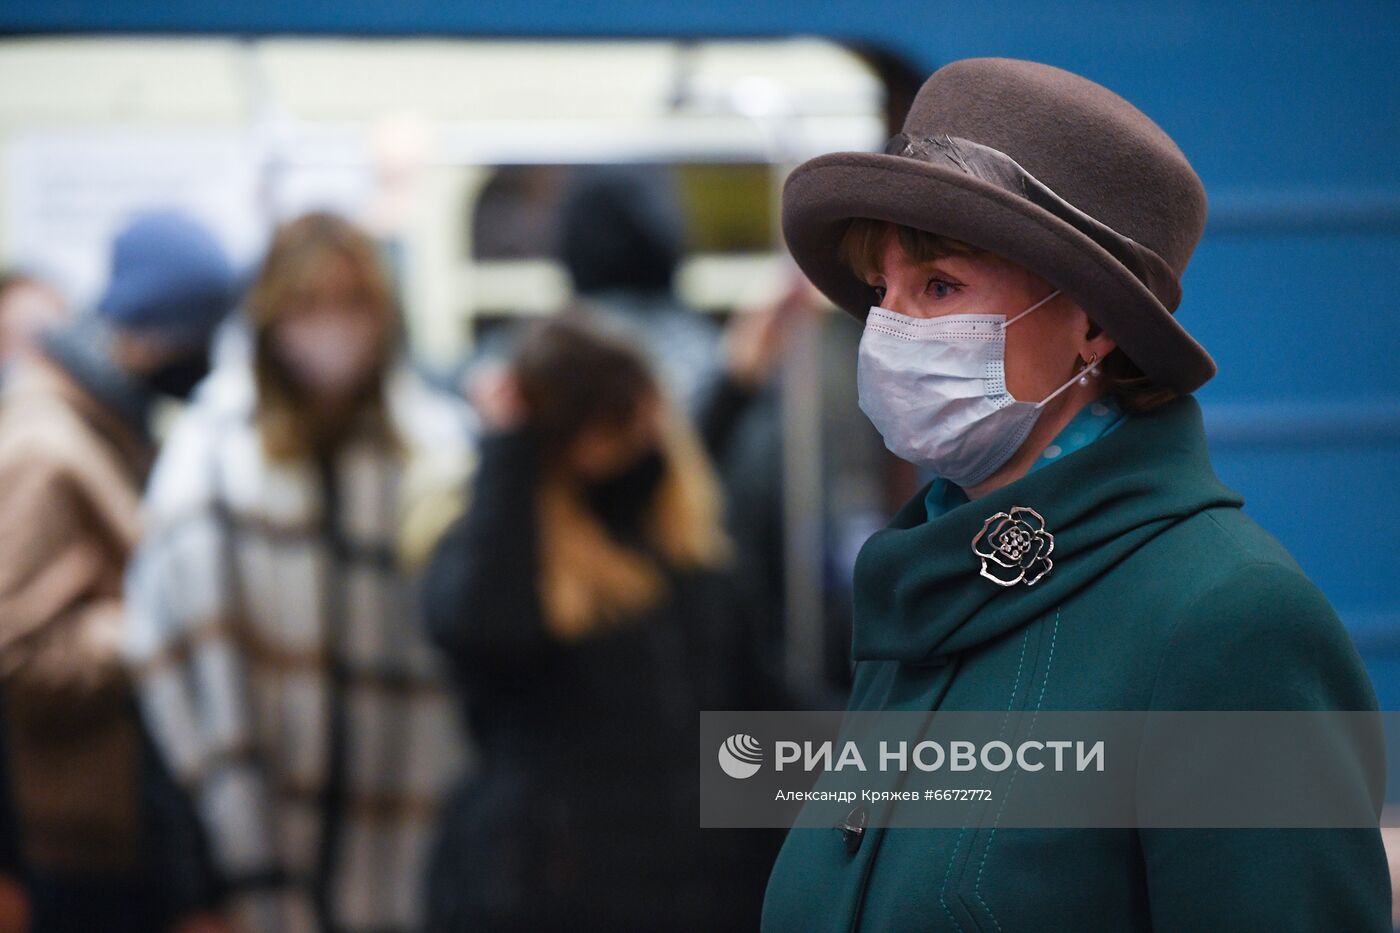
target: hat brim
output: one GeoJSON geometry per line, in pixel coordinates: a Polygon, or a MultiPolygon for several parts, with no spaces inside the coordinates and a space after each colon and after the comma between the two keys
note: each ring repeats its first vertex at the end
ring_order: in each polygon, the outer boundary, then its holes
{"type": "Polygon", "coordinates": [[[954,238],[1004,257],[1041,276],[1076,301],[1150,379],[1183,395],[1193,391],[1213,376],[1217,367],[1207,351],[1191,337],[1162,302],[1120,262],[1086,235],[1027,200],[956,169],[880,153],[840,152],[819,156],[798,166],[788,177],[783,189],[782,226],[789,251],[810,281],[838,306],[862,321],[876,300],[874,290],[839,259],[839,245],[850,220],[859,217],[891,222],[954,238]]]}

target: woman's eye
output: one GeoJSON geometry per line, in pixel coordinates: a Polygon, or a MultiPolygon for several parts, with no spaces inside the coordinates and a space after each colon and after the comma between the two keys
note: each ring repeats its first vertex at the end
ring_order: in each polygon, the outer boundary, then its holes
{"type": "Polygon", "coordinates": [[[935,277],[929,280],[926,287],[926,291],[930,291],[935,298],[945,298],[955,294],[957,290],[960,286],[954,283],[935,277]]]}

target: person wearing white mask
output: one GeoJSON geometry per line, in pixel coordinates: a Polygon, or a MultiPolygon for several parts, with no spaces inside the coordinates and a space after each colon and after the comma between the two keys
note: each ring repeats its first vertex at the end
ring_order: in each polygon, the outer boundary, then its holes
{"type": "MultiPolygon", "coordinates": [[[[897,456],[923,467],[974,496],[1025,471],[1088,400],[1103,394],[1099,360],[1114,348],[1112,339],[1091,324],[1081,309],[1038,276],[1000,257],[903,227],[903,239],[911,241],[912,251],[903,245],[897,231],[873,220],[855,220],[844,239],[849,263],[871,282],[881,305],[870,309],[859,353],[857,374],[860,405],[897,456]],[[1066,377],[1062,360],[1073,352],[1074,366],[1066,377]],[[1021,309],[1008,316],[990,309],[1021,309]]],[[[1114,402],[1111,393],[1099,407],[1105,416],[1114,402]]]]}
{"type": "Polygon", "coordinates": [[[458,772],[464,749],[444,675],[417,623],[419,564],[454,513],[448,502],[467,474],[470,433],[465,405],[428,389],[395,362],[393,301],[370,239],[347,221],[319,212],[290,221],[276,232],[247,303],[253,359],[218,366],[176,423],[155,467],[145,506],[146,528],[127,580],[129,616],[124,649],[159,748],[200,807],[225,914],[236,929],[274,932],[412,930],[419,923],[419,877],[438,799],[458,772]]]}
{"type": "MultiPolygon", "coordinates": [[[[1242,498],[1214,475],[1194,391],[1215,373],[1215,362],[1176,320],[1182,276],[1205,224],[1205,189],[1178,146],[1142,112],[1110,90],[1057,67],[987,57],[949,63],[925,81],[900,132],[882,153],[832,153],[795,168],[783,193],[783,227],[790,251],[817,287],[865,325],[856,363],[860,405],[894,452],[934,475],[864,546],[855,562],[852,711],[1044,711],[1377,710],[1376,694],[1351,639],[1329,603],[1278,542],[1242,512],[1242,498]]],[[[866,930],[1390,930],[1391,891],[1379,828],[1166,828],[1156,825],[1046,829],[1002,821],[1005,806],[1031,794],[1020,765],[986,775],[987,797],[969,808],[964,826],[891,829],[903,804],[859,804],[831,828],[791,829],[769,879],[762,921],[766,933],[866,930]]],[[[1334,791],[1374,814],[1384,779],[1360,737],[1337,737],[1328,765],[1347,778],[1334,791]]]]}

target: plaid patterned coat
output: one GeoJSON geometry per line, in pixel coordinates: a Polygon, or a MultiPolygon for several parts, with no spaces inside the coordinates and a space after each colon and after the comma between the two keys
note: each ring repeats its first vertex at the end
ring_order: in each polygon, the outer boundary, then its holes
{"type": "Polygon", "coordinates": [[[231,914],[248,929],[273,933],[321,929],[381,931],[410,929],[417,921],[421,870],[441,792],[464,765],[464,743],[444,677],[420,630],[415,576],[406,565],[401,537],[423,510],[450,516],[451,508],[432,492],[459,488],[469,460],[465,410],[401,372],[385,383],[389,419],[404,448],[397,453],[367,441],[349,442],[331,463],[278,463],[265,458],[253,419],[254,391],[250,371],[238,365],[216,371],[177,423],[156,465],[145,505],[146,532],[127,577],[129,617],[125,645],[145,714],[170,767],[198,802],[231,914]]]}

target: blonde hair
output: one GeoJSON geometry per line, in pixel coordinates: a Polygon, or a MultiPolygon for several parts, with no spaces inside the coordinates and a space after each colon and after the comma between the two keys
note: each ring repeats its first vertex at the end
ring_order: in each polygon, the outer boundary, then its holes
{"type": "MultiPolygon", "coordinates": [[[[989,252],[956,239],[899,224],[870,218],[854,218],[848,224],[838,247],[839,259],[863,282],[879,270],[883,248],[888,234],[893,233],[906,254],[917,263],[929,262],[952,255],[977,256],[989,252]]],[[[1121,349],[1115,347],[1100,363],[1100,381],[1106,390],[1112,392],[1124,410],[1130,412],[1143,412],[1169,402],[1177,396],[1176,392],[1153,381],[1121,349]]],[[[1100,329],[1095,322],[1091,335],[1100,329]]]]}
{"type": "MultiPolygon", "coordinates": [[[[547,626],[559,639],[573,641],[632,619],[659,603],[667,590],[663,570],[651,557],[615,541],[582,499],[576,484],[558,475],[542,485],[539,500],[541,531],[541,588],[547,626]]],[[[732,547],[720,524],[721,497],[717,480],[693,429],[674,416],[664,431],[663,452],[666,466],[647,520],[646,538],[670,569],[685,570],[716,568],[730,559],[732,547]]]]}
{"type": "Polygon", "coordinates": [[[310,212],[277,228],[249,297],[248,310],[252,331],[253,365],[257,396],[256,418],[264,450],[272,460],[304,459],[319,448],[335,444],[351,427],[349,423],[330,423],[314,413],[276,352],[272,341],[277,324],[295,310],[317,272],[328,259],[341,258],[349,262],[372,312],[380,317],[384,337],[374,375],[366,380],[361,396],[350,413],[358,425],[390,447],[396,443],[383,398],[382,378],[390,360],[395,323],[394,303],[390,283],[371,239],[347,220],[326,212],[310,212]]]}
{"type": "Polygon", "coordinates": [[[574,313],[539,324],[522,346],[514,366],[532,423],[539,435],[541,463],[555,465],[543,471],[536,516],[540,530],[540,589],[546,625],[561,640],[575,640],[638,617],[666,596],[666,571],[717,568],[731,559],[731,544],[721,525],[722,498],[718,479],[694,428],[661,391],[638,350],[618,336],[604,333],[574,313]],[[664,466],[659,484],[646,509],[643,538],[649,552],[617,542],[585,502],[581,483],[560,464],[569,445],[587,425],[618,426],[637,416],[645,400],[660,402],[660,449],[664,466]]]}

